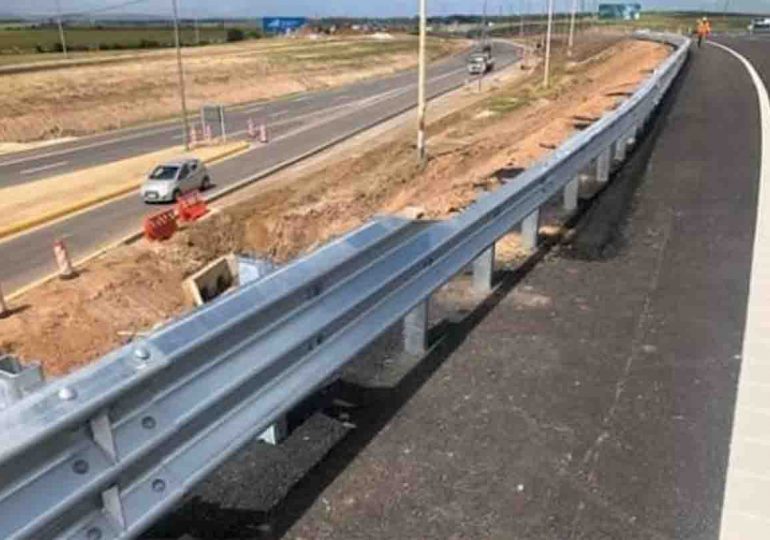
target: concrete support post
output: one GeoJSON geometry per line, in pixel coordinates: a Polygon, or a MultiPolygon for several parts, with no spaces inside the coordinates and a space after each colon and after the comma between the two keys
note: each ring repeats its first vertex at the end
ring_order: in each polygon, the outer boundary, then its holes
{"type": "Polygon", "coordinates": [[[628,133],[626,138],[626,142],[628,146],[633,146],[637,143],[640,130],[638,126],[634,126],[628,133]]]}
{"type": "Polygon", "coordinates": [[[277,445],[279,444],[288,437],[288,424],[286,418],[284,416],[272,425],[259,436],[258,439],[270,445],[277,445]]]}
{"type": "Polygon", "coordinates": [[[622,162],[626,160],[627,146],[627,137],[623,134],[614,144],[614,160],[618,162],[622,162]]]}
{"type": "Polygon", "coordinates": [[[569,182],[566,185],[563,192],[563,201],[564,209],[569,212],[572,212],[576,210],[578,206],[578,197],[580,181],[580,176],[578,175],[569,182]]]}
{"type": "Polygon", "coordinates": [[[409,354],[417,356],[425,354],[428,348],[429,304],[429,300],[425,300],[416,306],[404,319],[403,328],[404,350],[409,354]]]}
{"type": "Polygon", "coordinates": [[[474,292],[484,294],[491,291],[493,283],[495,256],[495,246],[494,244],[477,257],[473,263],[473,288],[474,292]]]}
{"type": "Polygon", "coordinates": [[[606,183],[609,179],[611,160],[611,150],[609,147],[599,155],[596,160],[596,181],[599,183],[606,183]]]}
{"type": "Polygon", "coordinates": [[[525,250],[531,252],[537,249],[540,220],[540,210],[537,209],[522,221],[521,229],[522,245],[525,250]]]}

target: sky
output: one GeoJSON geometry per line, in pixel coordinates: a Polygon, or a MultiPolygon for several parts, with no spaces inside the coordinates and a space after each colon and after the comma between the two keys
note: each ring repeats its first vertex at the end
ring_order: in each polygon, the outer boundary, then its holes
{"type": "MultiPolygon", "coordinates": [[[[413,16],[417,10],[418,0],[179,0],[182,16],[213,17],[259,17],[271,15],[383,17],[392,16],[413,16]]],[[[170,13],[171,0],[59,0],[64,13],[76,13],[97,10],[105,14],[121,13],[165,15],[170,13]]],[[[730,11],[761,13],[770,13],[770,0],[634,0],[642,3],[644,9],[672,9],[721,11],[727,2],[730,11]]],[[[0,11],[23,15],[42,15],[55,13],[57,0],[0,0],[0,11]]],[[[430,15],[443,15],[457,13],[479,13],[483,11],[484,0],[428,0],[430,15]]],[[[523,5],[528,12],[542,10],[547,0],[487,0],[489,13],[499,14],[501,7],[504,13],[518,12],[523,5]]],[[[573,0],[555,0],[557,11],[566,11],[573,0]]],[[[585,0],[588,5],[604,0],[585,0]]]]}

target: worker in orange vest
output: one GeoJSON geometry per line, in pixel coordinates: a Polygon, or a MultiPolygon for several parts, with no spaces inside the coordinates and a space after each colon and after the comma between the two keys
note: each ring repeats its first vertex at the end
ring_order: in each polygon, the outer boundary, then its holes
{"type": "Polygon", "coordinates": [[[711,25],[709,19],[704,17],[698,21],[697,27],[698,43],[699,49],[702,45],[703,40],[709,37],[711,33],[711,25]]]}

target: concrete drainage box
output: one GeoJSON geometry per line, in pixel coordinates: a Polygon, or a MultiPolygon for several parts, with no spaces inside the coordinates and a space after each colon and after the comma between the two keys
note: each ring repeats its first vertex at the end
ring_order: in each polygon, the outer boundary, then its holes
{"type": "Polygon", "coordinates": [[[185,280],[183,284],[184,293],[188,301],[195,306],[200,306],[215,299],[231,289],[263,278],[272,273],[276,267],[272,262],[266,259],[257,259],[233,254],[229,254],[211,263],[185,280]]]}

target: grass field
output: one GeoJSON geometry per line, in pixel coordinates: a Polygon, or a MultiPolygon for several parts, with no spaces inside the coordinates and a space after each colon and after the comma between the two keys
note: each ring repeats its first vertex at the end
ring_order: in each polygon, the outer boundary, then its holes
{"type": "MultiPolygon", "coordinates": [[[[114,62],[86,65],[56,66],[31,72],[4,74],[0,92],[0,142],[26,142],[70,136],[79,136],[171,117],[179,108],[178,86],[175,54],[173,50],[127,52],[114,62]]],[[[323,39],[267,39],[184,49],[184,67],[186,76],[188,105],[192,111],[204,103],[214,102],[229,105],[279,97],[305,91],[336,86],[413,67],[417,59],[417,39],[412,36],[394,36],[393,39],[379,40],[362,37],[323,39]]],[[[429,55],[432,60],[468,46],[466,41],[430,38],[429,55]]]]}
{"type": "MultiPolygon", "coordinates": [[[[172,46],[174,42],[173,28],[169,27],[127,27],[123,26],[111,28],[98,27],[86,27],[66,28],[66,36],[67,44],[74,49],[84,49],[95,50],[109,48],[135,48],[144,43],[156,43],[162,46],[172,46]]],[[[55,26],[47,27],[21,28],[14,26],[0,27],[0,55],[27,53],[34,53],[37,49],[51,50],[60,43],[58,30],[55,26]]],[[[202,26],[199,30],[201,40],[205,42],[225,42],[227,30],[221,27],[202,26]]],[[[181,33],[182,41],[186,44],[196,44],[197,37],[194,28],[184,26],[181,33]]],[[[243,29],[247,33],[256,29],[243,29]]]]}
{"type": "Polygon", "coordinates": [[[718,13],[698,12],[643,12],[640,20],[631,22],[623,21],[599,21],[600,26],[622,26],[637,29],[647,28],[652,30],[685,31],[696,26],[697,19],[704,16],[709,18],[714,32],[735,32],[746,31],[750,22],[753,17],[749,15],[738,15],[730,14],[726,16],[718,13]]]}

